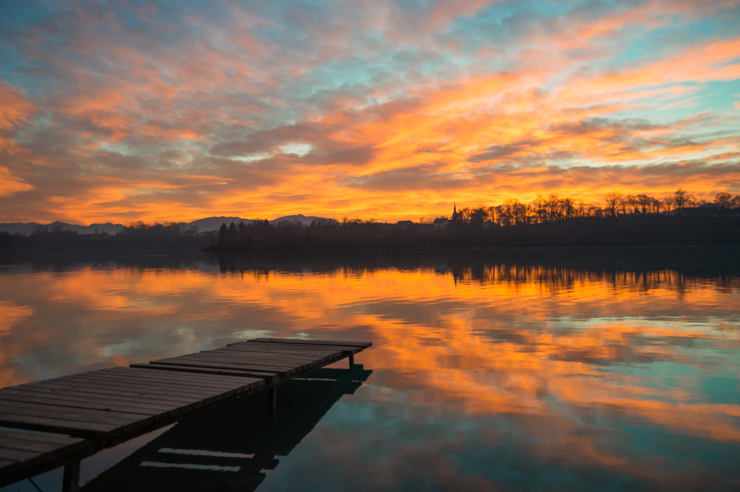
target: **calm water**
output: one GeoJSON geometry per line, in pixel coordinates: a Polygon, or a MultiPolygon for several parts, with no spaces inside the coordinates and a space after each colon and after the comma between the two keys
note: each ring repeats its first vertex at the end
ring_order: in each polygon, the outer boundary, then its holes
{"type": "MultiPolygon", "coordinates": [[[[214,257],[206,255],[5,260],[0,268],[0,387],[9,385],[217,347],[236,340],[262,336],[367,340],[375,345],[356,359],[373,372],[356,391],[329,405],[318,424],[266,476],[258,490],[502,490],[731,490],[740,488],[740,251],[725,249],[642,250],[531,250],[520,253],[493,251],[439,254],[401,253],[289,257],[214,257]]],[[[123,467],[121,460],[154,439],[172,439],[177,428],[194,439],[210,425],[208,419],[164,429],[83,461],[82,482],[123,467]]],[[[45,492],[59,486],[57,470],[36,478],[45,492]]],[[[35,490],[28,480],[6,490],[35,490]]],[[[135,481],[135,465],[125,475],[135,481]]],[[[228,418],[210,417],[214,426],[228,418]]]]}

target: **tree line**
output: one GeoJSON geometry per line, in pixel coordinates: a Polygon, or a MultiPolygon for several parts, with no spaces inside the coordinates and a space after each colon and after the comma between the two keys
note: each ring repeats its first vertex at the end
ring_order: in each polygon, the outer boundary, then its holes
{"type": "Polygon", "coordinates": [[[208,245],[207,237],[201,236],[195,228],[186,228],[183,224],[171,222],[163,223],[150,223],[138,221],[125,226],[118,234],[111,235],[107,233],[83,234],[57,227],[40,227],[29,235],[11,234],[0,232],[0,251],[81,251],[152,250],[198,250],[208,245]]]}
{"type": "Polygon", "coordinates": [[[330,219],[315,220],[309,226],[287,221],[273,224],[266,220],[259,220],[222,224],[219,230],[201,233],[180,223],[131,223],[115,235],[101,234],[86,235],[57,228],[41,228],[28,236],[0,233],[0,251],[39,250],[43,251],[190,250],[205,249],[215,251],[238,250],[357,249],[377,248],[503,246],[589,246],[640,245],[740,244],[740,196],[725,192],[717,193],[712,203],[700,200],[680,188],[670,196],[659,199],[642,194],[634,195],[612,192],[605,194],[603,206],[590,205],[571,197],[539,196],[527,204],[512,198],[499,205],[454,209],[452,216],[431,221],[384,223],[372,220],[344,219],[340,222],[330,219]]]}
{"type": "Polygon", "coordinates": [[[508,226],[524,224],[537,224],[574,218],[592,217],[601,218],[613,218],[621,215],[652,214],[671,214],[682,215],[687,214],[689,209],[703,209],[691,212],[696,215],[726,215],[732,210],[740,209],[740,194],[734,196],[728,192],[718,192],[712,202],[697,198],[683,189],[679,189],[674,193],[659,199],[643,194],[632,195],[615,191],[604,194],[604,206],[588,204],[581,200],[570,197],[560,197],[554,194],[545,197],[538,195],[531,203],[524,203],[516,199],[509,199],[499,205],[464,208],[454,212],[451,220],[480,225],[487,223],[502,226],[508,226]]]}

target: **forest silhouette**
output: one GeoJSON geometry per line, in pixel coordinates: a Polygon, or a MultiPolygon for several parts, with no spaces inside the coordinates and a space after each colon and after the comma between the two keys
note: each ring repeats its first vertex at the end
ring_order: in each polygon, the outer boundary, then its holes
{"type": "Polygon", "coordinates": [[[604,206],[592,205],[571,197],[537,196],[530,204],[511,198],[500,205],[454,208],[451,216],[417,222],[401,221],[394,224],[362,219],[316,219],[308,225],[290,221],[272,223],[262,220],[223,223],[218,231],[202,232],[179,223],[131,223],[116,234],[81,234],[56,228],[41,228],[29,235],[0,233],[0,251],[151,250],[204,250],[217,251],[324,249],[492,247],[696,245],[740,245],[740,195],[719,191],[712,202],[697,199],[681,188],[675,193],[659,199],[642,194],[629,195],[614,191],[604,195],[604,206]]]}

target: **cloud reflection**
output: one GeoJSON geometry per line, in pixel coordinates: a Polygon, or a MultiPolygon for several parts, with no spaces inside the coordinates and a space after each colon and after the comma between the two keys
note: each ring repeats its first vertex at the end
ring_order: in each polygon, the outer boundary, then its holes
{"type": "MultiPolygon", "coordinates": [[[[459,474],[471,490],[514,479],[501,470],[465,475],[464,465],[447,456],[442,446],[455,448],[453,455],[479,460],[470,443],[478,441],[490,458],[508,460],[494,451],[501,446],[528,462],[518,464],[521,473],[536,462],[568,467],[571,479],[590,468],[668,487],[683,475],[663,441],[681,438],[707,446],[738,446],[740,439],[740,407],[737,400],[737,357],[740,346],[740,286],[736,277],[711,274],[689,276],[677,270],[646,271],[574,268],[493,263],[449,267],[291,268],[266,264],[222,271],[217,261],[187,268],[84,265],[57,271],[11,268],[0,274],[3,358],[0,384],[7,385],[116,364],[120,365],[220,346],[235,339],[262,335],[371,340],[375,346],[362,354],[361,361],[375,373],[358,395],[364,407],[353,417],[381,411],[381,436],[358,435],[358,442],[343,445],[363,454],[367,445],[386,456],[383,461],[356,461],[350,466],[373,471],[372,486],[423,479],[393,468],[393,463],[425,463],[434,484],[452,483],[459,474]],[[664,440],[646,447],[655,455],[641,457],[637,438],[650,434],[664,440]],[[448,432],[436,438],[428,432],[448,432]]],[[[340,440],[330,421],[315,431],[323,443],[340,440]]],[[[342,463],[351,458],[335,456],[327,446],[315,452],[342,463]]],[[[543,469],[533,471],[543,480],[543,469]]]]}

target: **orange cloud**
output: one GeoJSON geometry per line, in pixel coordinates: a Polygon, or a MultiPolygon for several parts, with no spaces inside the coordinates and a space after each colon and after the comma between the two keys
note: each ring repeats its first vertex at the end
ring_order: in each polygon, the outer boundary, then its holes
{"type": "Polygon", "coordinates": [[[0,118],[0,126],[24,124],[23,136],[1,137],[14,157],[0,162],[8,177],[5,196],[24,190],[23,203],[1,200],[4,220],[73,221],[192,220],[213,214],[271,218],[292,213],[385,220],[429,218],[449,213],[452,204],[495,204],[512,197],[528,202],[538,194],[570,195],[598,204],[607,191],[664,195],[680,187],[706,198],[721,190],[740,191],[736,153],[740,152],[734,116],[703,109],[709,83],[739,79],[740,41],[735,34],[697,36],[692,43],[656,43],[649,54],[635,51],[631,38],[658,28],[674,31],[732,9],[732,2],[708,6],[687,2],[647,2],[635,5],[571,10],[550,18],[545,12],[530,12],[526,18],[499,18],[494,3],[478,2],[457,7],[437,3],[429,8],[381,6],[336,11],[338,21],[330,25],[296,5],[287,9],[295,25],[288,29],[267,10],[232,5],[227,7],[229,23],[216,29],[210,15],[187,15],[181,19],[195,35],[167,31],[155,9],[138,15],[145,28],[131,33],[115,14],[101,19],[75,6],[59,14],[58,23],[17,35],[30,65],[52,68],[51,81],[31,103],[8,85],[0,96],[11,110],[0,118]],[[43,50],[45,35],[58,38],[59,50],[43,50]],[[286,150],[297,144],[311,150],[299,155],[286,150]],[[28,120],[32,109],[44,114],[44,119],[28,120]],[[496,23],[509,36],[499,39],[496,23]]]}
{"type": "Polygon", "coordinates": [[[24,180],[14,176],[8,168],[0,166],[0,196],[11,196],[19,192],[30,190],[34,187],[24,180]]]}

